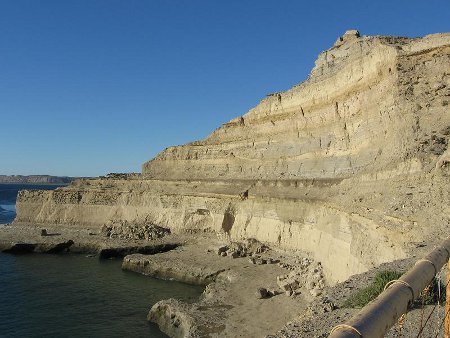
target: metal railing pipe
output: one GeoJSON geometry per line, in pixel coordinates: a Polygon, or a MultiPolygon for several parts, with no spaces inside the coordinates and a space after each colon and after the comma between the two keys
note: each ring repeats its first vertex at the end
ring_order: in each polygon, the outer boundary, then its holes
{"type": "Polygon", "coordinates": [[[363,308],[353,317],[347,323],[336,326],[330,334],[329,338],[353,338],[357,337],[370,338],[376,338],[383,337],[386,332],[397,322],[401,315],[407,312],[408,307],[432,281],[441,268],[448,260],[450,256],[450,236],[439,246],[422,259],[418,260],[414,266],[398,280],[392,281],[385,291],[380,294],[377,298],[363,308]]]}

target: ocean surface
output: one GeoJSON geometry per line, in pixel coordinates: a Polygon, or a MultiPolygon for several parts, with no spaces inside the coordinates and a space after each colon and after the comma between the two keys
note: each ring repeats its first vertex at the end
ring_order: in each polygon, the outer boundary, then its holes
{"type": "Polygon", "coordinates": [[[14,220],[16,208],[15,207],[16,202],[17,192],[22,189],[42,189],[49,190],[54,189],[62,185],[46,185],[24,184],[0,184],[0,224],[10,223],[14,220]]]}
{"type": "MultiPolygon", "coordinates": [[[[88,257],[84,255],[50,255],[38,254],[14,256],[0,253],[0,337],[166,337],[155,325],[147,322],[146,315],[153,304],[162,299],[175,298],[189,301],[197,299],[203,288],[171,281],[164,281],[121,270],[121,260],[100,260],[96,257],[88,257]]],[[[34,188],[54,189],[58,186],[48,186],[0,184],[0,224],[11,222],[15,216],[15,198],[18,190],[34,188]]]]}

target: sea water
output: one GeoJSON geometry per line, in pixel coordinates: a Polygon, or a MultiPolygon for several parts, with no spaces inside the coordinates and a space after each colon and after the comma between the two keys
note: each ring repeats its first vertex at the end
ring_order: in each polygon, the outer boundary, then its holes
{"type": "MultiPolygon", "coordinates": [[[[102,260],[84,255],[52,255],[38,254],[14,256],[0,253],[0,337],[166,337],[155,325],[147,322],[146,316],[151,306],[161,299],[174,298],[190,301],[199,298],[202,288],[172,281],[164,281],[121,270],[121,260],[102,260]]],[[[52,189],[57,186],[6,185],[0,184],[0,223],[8,223],[14,219],[16,194],[19,189],[40,188],[52,189]]]]}
{"type": "Polygon", "coordinates": [[[18,191],[24,189],[41,189],[48,190],[55,189],[61,185],[47,185],[25,184],[0,184],[0,225],[2,224],[9,223],[13,221],[15,217],[16,208],[15,207],[17,195],[18,191]]]}

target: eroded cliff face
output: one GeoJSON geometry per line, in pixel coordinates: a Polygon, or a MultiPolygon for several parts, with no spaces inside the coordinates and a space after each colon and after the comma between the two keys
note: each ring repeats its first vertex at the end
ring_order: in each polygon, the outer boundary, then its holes
{"type": "Polygon", "coordinates": [[[69,224],[79,227],[99,228],[107,224],[138,225],[153,224],[169,228],[174,232],[210,231],[232,240],[254,238],[280,248],[308,251],[323,265],[329,281],[339,281],[384,262],[404,257],[413,250],[416,242],[432,243],[446,237],[450,218],[449,197],[450,153],[448,149],[450,130],[450,34],[438,34],[416,39],[392,37],[360,37],[356,31],[350,31],[340,38],[333,47],[320,55],[308,80],[285,92],[269,95],[248,113],[229,122],[215,131],[205,140],[166,149],[155,158],[143,165],[143,174],[79,181],[53,191],[23,191],[18,195],[16,223],[69,224]]]}
{"type": "Polygon", "coordinates": [[[384,170],[416,157],[423,157],[418,148],[418,139],[425,139],[434,131],[441,132],[450,122],[449,114],[442,114],[449,95],[449,35],[439,35],[418,39],[375,37],[358,37],[355,33],[320,55],[308,80],[286,92],[271,94],[245,115],[231,121],[215,131],[205,140],[182,146],[168,148],[152,160],[144,164],[143,173],[159,179],[265,179],[290,179],[350,177],[356,174],[384,170]]]}

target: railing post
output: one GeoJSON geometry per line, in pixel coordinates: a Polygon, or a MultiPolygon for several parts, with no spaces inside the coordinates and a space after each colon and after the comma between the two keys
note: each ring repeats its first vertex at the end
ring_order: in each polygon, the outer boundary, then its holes
{"type": "Polygon", "coordinates": [[[450,261],[449,259],[447,266],[448,266],[447,272],[447,276],[446,297],[445,316],[444,333],[444,338],[450,338],[450,287],[450,261]]]}

